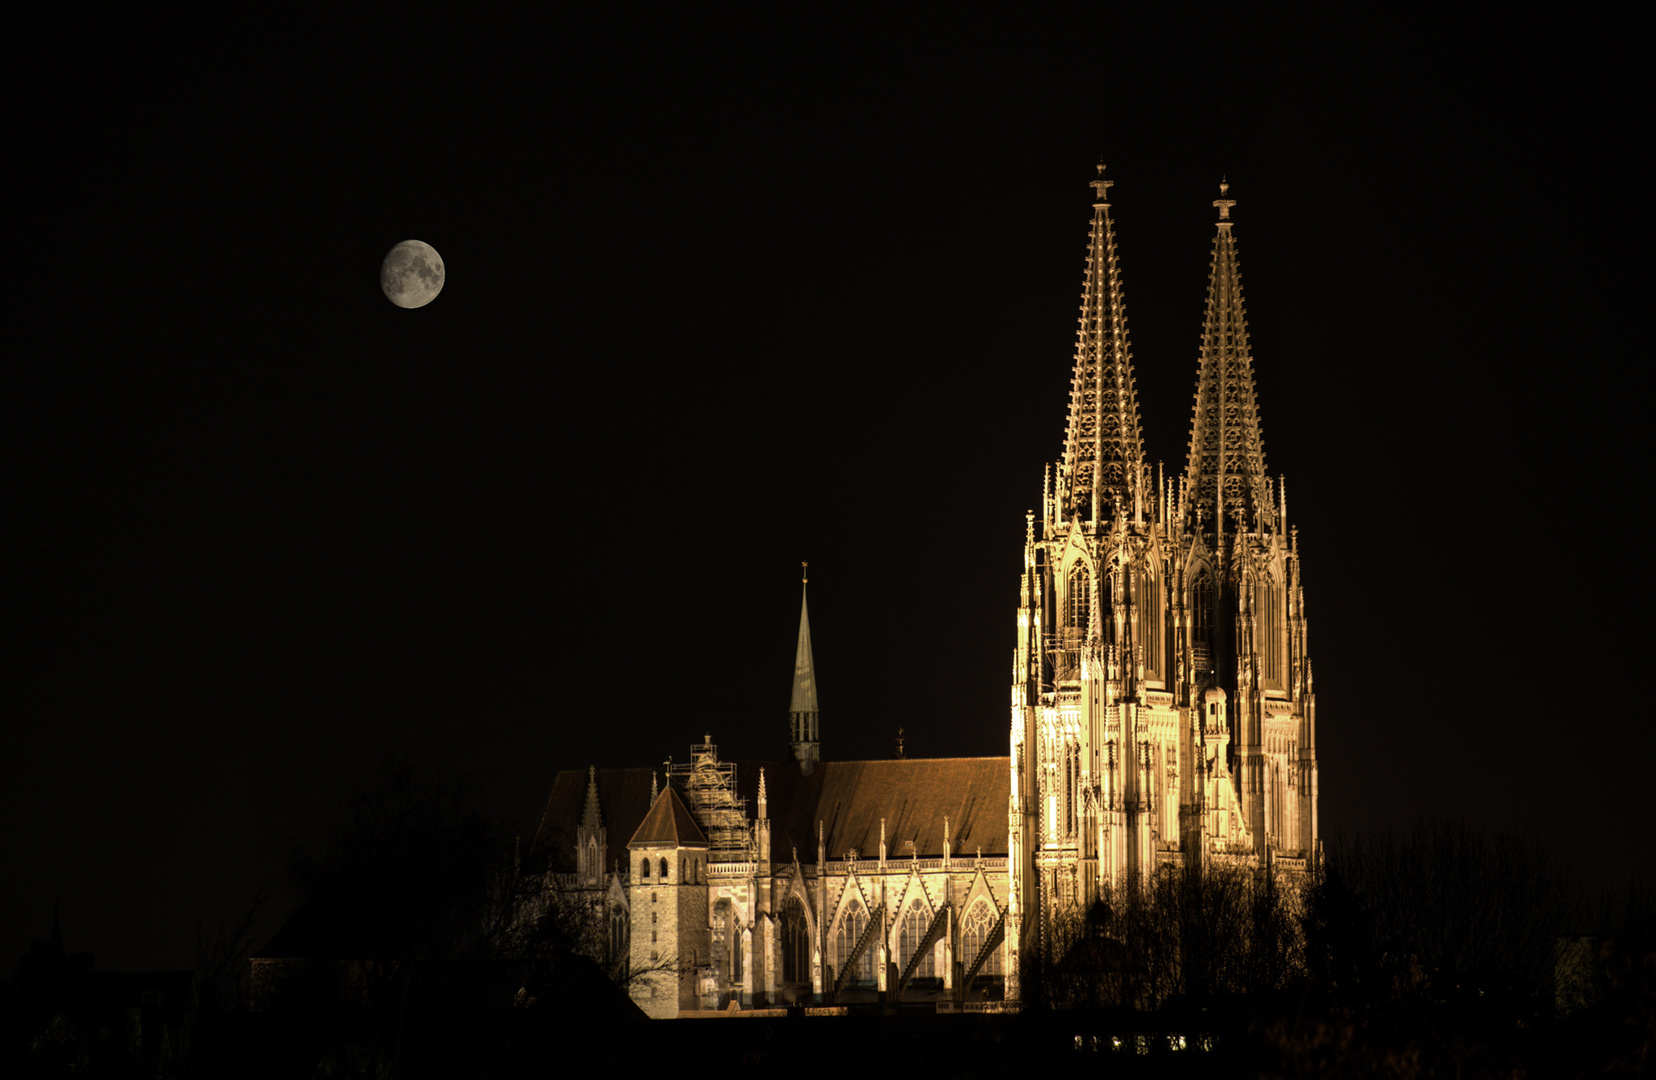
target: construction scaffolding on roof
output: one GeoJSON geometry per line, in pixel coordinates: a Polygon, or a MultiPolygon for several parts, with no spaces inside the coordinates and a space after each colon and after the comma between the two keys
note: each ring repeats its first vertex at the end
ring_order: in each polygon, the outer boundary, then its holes
{"type": "Polygon", "coordinates": [[[690,763],[669,765],[668,781],[679,793],[709,839],[709,862],[743,862],[753,858],[752,839],[744,799],[736,794],[736,763],[721,762],[709,734],[702,744],[692,744],[690,763]]]}

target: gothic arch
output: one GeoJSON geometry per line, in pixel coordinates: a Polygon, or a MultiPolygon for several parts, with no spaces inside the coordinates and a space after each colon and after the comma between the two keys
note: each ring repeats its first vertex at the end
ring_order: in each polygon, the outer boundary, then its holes
{"type": "MultiPolygon", "coordinates": [[[[835,978],[841,977],[842,966],[864,931],[872,915],[871,910],[862,902],[860,894],[848,889],[849,902],[843,906],[835,922],[834,933],[829,945],[832,950],[835,978]]],[[[865,951],[853,968],[858,981],[867,983],[875,980],[874,956],[876,951],[871,948],[865,951]]]]}
{"type": "Polygon", "coordinates": [[[935,915],[936,907],[926,890],[918,872],[911,869],[894,910],[901,912],[910,904],[911,900],[918,899],[923,906],[927,913],[928,917],[935,915]]]}

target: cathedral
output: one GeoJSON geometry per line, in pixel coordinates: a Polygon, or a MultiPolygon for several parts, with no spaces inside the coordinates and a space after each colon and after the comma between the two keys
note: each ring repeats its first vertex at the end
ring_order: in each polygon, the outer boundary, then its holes
{"type": "Polygon", "coordinates": [[[1021,961],[1060,948],[1053,919],[1171,868],[1242,867],[1300,876],[1318,859],[1316,724],[1296,529],[1288,525],[1285,483],[1266,471],[1228,187],[1221,183],[1186,465],[1178,476],[1152,470],[1145,460],[1105,168],[1098,168],[1062,459],[1046,468],[1038,511],[1026,514],[1012,672],[1009,757],[836,762],[822,756],[808,610],[803,596],[788,726],[790,757],[780,762],[724,762],[708,735],[663,774],[644,767],[559,773],[536,835],[537,848],[574,866],[548,883],[591,913],[598,951],[648,1014],[659,1018],[795,1005],[835,1011],[863,1001],[930,1003],[940,1010],[998,1010],[1018,1001],[1021,961]]]}

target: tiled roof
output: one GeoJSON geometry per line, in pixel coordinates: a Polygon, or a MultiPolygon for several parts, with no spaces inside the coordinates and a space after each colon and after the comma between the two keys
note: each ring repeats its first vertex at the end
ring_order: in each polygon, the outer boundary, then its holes
{"type": "MultiPolygon", "coordinates": [[[[652,768],[626,768],[622,769],[598,769],[594,775],[598,791],[599,809],[607,846],[603,864],[607,868],[626,861],[626,842],[649,810],[652,768]]],[[[549,852],[563,864],[560,869],[573,870],[576,833],[582,818],[589,776],[587,769],[559,771],[556,775],[533,842],[533,850],[549,852]]]]}
{"type": "MultiPolygon", "coordinates": [[[[760,769],[765,771],[772,831],[771,860],[781,863],[791,861],[796,846],[803,863],[816,859],[818,818],[824,822],[829,858],[841,858],[852,847],[870,859],[878,854],[881,816],[886,818],[888,858],[907,858],[912,840],[916,857],[935,858],[942,854],[944,816],[948,816],[952,853],[957,857],[1006,855],[1010,761],[1006,757],[911,759],[818,763],[811,777],[802,777],[794,762],[736,762],[736,786],[750,819],[756,814],[760,769]]],[[[608,847],[606,867],[625,860],[625,847],[650,811],[650,769],[598,769],[595,775],[608,847]]],[[[586,769],[559,772],[534,842],[537,848],[549,848],[571,861],[589,777],[586,769]]]]}
{"type": "Polygon", "coordinates": [[[815,860],[818,820],[823,822],[828,857],[841,859],[850,848],[867,858],[878,856],[881,822],[884,817],[888,858],[942,856],[944,843],[944,817],[948,818],[950,845],[955,857],[971,855],[980,849],[986,855],[1004,856],[1008,850],[1009,758],[900,759],[820,763],[810,778],[802,778],[804,791],[782,813],[772,798],[773,833],[780,844],[797,845],[804,859],[815,860]]]}
{"type": "Polygon", "coordinates": [[[675,789],[669,786],[662,791],[629,841],[629,846],[642,845],[707,846],[706,836],[675,789]]]}

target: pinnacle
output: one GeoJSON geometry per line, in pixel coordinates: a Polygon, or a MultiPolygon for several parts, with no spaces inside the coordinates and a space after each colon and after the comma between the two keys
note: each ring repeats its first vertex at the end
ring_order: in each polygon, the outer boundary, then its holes
{"type": "Polygon", "coordinates": [[[1061,514],[1067,520],[1078,516],[1095,521],[1112,497],[1121,496],[1131,503],[1135,486],[1142,483],[1143,464],[1142,441],[1120,273],[1106,195],[1111,182],[1103,180],[1103,166],[1099,166],[1099,179],[1091,182],[1097,194],[1087,256],[1060,488],[1061,514]]]}
{"type": "Polygon", "coordinates": [[[1222,211],[1214,243],[1186,470],[1194,509],[1225,509],[1214,521],[1237,518],[1261,528],[1275,522],[1276,513],[1265,468],[1264,449],[1243,300],[1240,270],[1229,212],[1235,201],[1224,197],[1229,185],[1224,184],[1214,206],[1222,211]]]}

